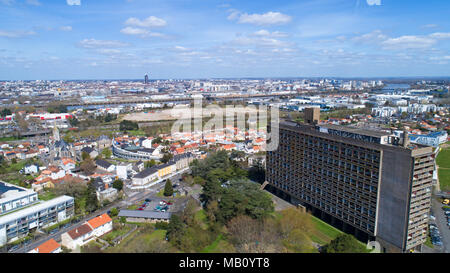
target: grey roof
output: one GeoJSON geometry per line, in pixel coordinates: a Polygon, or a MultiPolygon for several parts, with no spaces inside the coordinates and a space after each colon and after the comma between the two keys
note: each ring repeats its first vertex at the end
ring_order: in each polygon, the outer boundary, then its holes
{"type": "Polygon", "coordinates": [[[0,182],[0,196],[7,192],[11,190],[16,190],[20,192],[20,191],[24,191],[25,190],[19,187],[14,186],[10,186],[3,182],[0,182]]]}
{"type": "Polygon", "coordinates": [[[188,158],[193,157],[192,153],[188,152],[188,153],[179,154],[175,155],[174,156],[170,161],[174,161],[175,162],[185,158],[188,158]]]}
{"type": "Polygon", "coordinates": [[[342,131],[356,134],[369,136],[376,137],[380,137],[390,135],[391,133],[380,130],[371,130],[363,128],[358,128],[349,126],[345,126],[328,124],[322,124],[318,126],[321,127],[327,128],[333,130],[342,131]]]}
{"type": "Polygon", "coordinates": [[[152,148],[139,148],[137,151],[139,152],[152,153],[156,150],[152,148]]]}
{"type": "Polygon", "coordinates": [[[59,140],[61,141],[56,141],[55,143],[55,147],[63,149],[67,149],[69,148],[67,143],[63,140],[59,140]]]}
{"type": "Polygon", "coordinates": [[[169,220],[171,217],[172,213],[168,212],[160,212],[144,210],[140,211],[141,210],[120,210],[119,214],[118,215],[120,218],[121,216],[128,217],[142,218],[153,219],[164,219],[169,220]]]}
{"type": "Polygon", "coordinates": [[[80,150],[83,152],[87,152],[89,154],[94,151],[94,149],[90,147],[85,147],[80,150]]]}
{"type": "Polygon", "coordinates": [[[110,162],[100,159],[99,159],[95,161],[96,165],[97,165],[106,169],[108,169],[112,165],[110,162]]]}
{"type": "Polygon", "coordinates": [[[153,174],[159,170],[157,167],[158,166],[152,166],[152,167],[144,169],[144,170],[134,176],[134,178],[144,178],[149,176],[153,174]]]}

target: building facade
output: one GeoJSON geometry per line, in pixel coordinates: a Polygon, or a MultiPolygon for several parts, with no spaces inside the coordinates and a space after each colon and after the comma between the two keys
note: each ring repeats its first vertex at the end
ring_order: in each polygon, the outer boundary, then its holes
{"type": "Polygon", "coordinates": [[[404,252],[412,250],[419,250],[426,239],[428,216],[431,204],[431,193],[434,156],[432,147],[408,143],[405,138],[401,139],[386,132],[366,130],[342,126],[306,124],[299,124],[291,122],[281,122],[279,126],[279,146],[277,150],[267,152],[266,167],[267,165],[266,177],[270,190],[296,204],[304,206],[315,215],[364,241],[379,241],[384,252],[404,252]]]}
{"type": "Polygon", "coordinates": [[[24,237],[32,230],[48,227],[49,226],[73,217],[74,213],[74,198],[69,196],[60,196],[48,201],[8,214],[4,216],[0,217],[0,246],[24,237]]]}
{"type": "Polygon", "coordinates": [[[38,200],[38,195],[35,191],[4,182],[0,182],[0,215],[5,214],[14,210],[19,209],[37,202],[38,200]]]}

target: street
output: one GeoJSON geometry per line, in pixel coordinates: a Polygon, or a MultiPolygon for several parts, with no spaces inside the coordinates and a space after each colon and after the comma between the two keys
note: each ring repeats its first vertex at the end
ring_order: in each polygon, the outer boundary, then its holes
{"type": "MultiPolygon", "coordinates": [[[[443,210],[442,209],[443,206],[437,198],[433,198],[432,201],[432,210],[433,214],[436,218],[437,219],[433,222],[437,225],[440,232],[443,245],[442,248],[444,253],[450,253],[450,230],[448,225],[447,224],[447,220],[443,210]]],[[[437,248],[436,245],[435,248],[437,248]]]]}

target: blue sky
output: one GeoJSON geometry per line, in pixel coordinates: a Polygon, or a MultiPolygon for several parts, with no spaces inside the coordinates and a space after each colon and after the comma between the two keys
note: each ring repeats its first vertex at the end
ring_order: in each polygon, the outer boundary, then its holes
{"type": "Polygon", "coordinates": [[[432,0],[279,0],[275,1],[233,0],[0,0],[0,80],[63,79],[141,79],[146,72],[152,79],[171,78],[252,77],[317,77],[450,76],[450,21],[448,17],[450,1],[432,0]]]}

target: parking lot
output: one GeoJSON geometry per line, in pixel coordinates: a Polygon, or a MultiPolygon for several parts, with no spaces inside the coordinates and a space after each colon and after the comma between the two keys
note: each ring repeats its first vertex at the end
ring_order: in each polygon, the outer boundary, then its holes
{"type": "Polygon", "coordinates": [[[450,207],[443,204],[441,198],[433,198],[432,213],[429,230],[433,245],[436,249],[441,251],[439,252],[450,253],[450,227],[449,223],[450,217],[449,218],[450,212],[450,207]]]}

